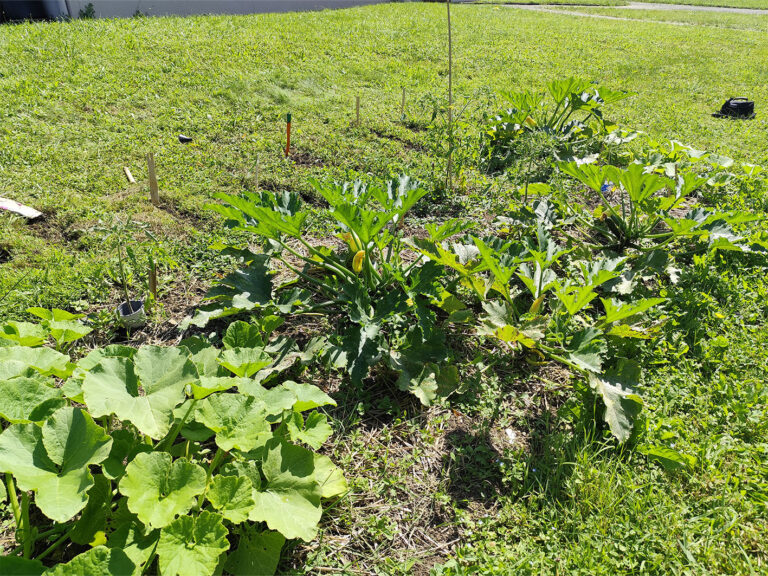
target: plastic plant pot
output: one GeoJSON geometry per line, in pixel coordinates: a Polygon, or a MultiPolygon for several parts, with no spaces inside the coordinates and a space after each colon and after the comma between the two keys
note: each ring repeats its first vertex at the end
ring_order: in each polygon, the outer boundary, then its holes
{"type": "Polygon", "coordinates": [[[136,301],[124,302],[117,307],[117,314],[120,322],[125,328],[132,329],[143,327],[147,322],[147,318],[143,300],[134,300],[136,301]]]}

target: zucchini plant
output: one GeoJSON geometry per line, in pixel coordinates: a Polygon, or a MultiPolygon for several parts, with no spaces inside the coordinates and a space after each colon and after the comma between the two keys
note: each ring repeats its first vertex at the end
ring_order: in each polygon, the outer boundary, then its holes
{"type": "Polygon", "coordinates": [[[234,227],[262,238],[262,253],[256,254],[234,247],[226,247],[229,252],[241,256],[245,266],[224,280],[208,294],[209,301],[186,324],[202,326],[212,319],[265,307],[295,314],[324,314],[335,323],[336,331],[320,345],[327,362],[347,371],[353,382],[361,383],[375,366],[393,377],[401,389],[413,392],[425,406],[458,385],[458,371],[449,365],[450,353],[445,343],[445,332],[436,312],[445,303],[447,291],[441,283],[442,269],[420,257],[410,258],[406,253],[404,222],[410,209],[426,194],[425,190],[405,176],[382,185],[312,183],[329,206],[320,213],[336,226],[336,241],[321,243],[310,240],[304,226],[309,213],[303,209],[298,196],[288,193],[270,194],[217,195],[223,203],[211,206],[234,227]],[[287,271],[289,277],[275,286],[274,274],[287,271]]]}
{"type": "Polygon", "coordinates": [[[481,143],[481,165],[488,173],[502,171],[524,155],[529,161],[535,161],[537,156],[582,157],[600,150],[604,139],[617,128],[603,117],[603,107],[629,97],[631,93],[612,90],[581,79],[568,78],[550,82],[546,88],[552,102],[547,101],[546,94],[529,91],[503,93],[502,97],[510,107],[487,120],[482,130],[481,143]],[[534,147],[531,142],[538,142],[534,147]]]}
{"type": "MultiPolygon", "coordinates": [[[[63,327],[52,320],[40,325],[11,322],[2,327],[0,346],[0,414],[5,428],[0,436],[0,473],[4,473],[4,492],[12,508],[18,545],[0,560],[0,574],[115,575],[154,573],[165,575],[274,574],[286,539],[312,540],[317,534],[323,500],[343,494],[347,488],[340,470],[326,457],[315,452],[332,433],[326,417],[315,409],[335,402],[315,386],[285,379],[284,369],[309,358],[284,338],[268,343],[260,327],[240,322],[230,324],[220,349],[197,337],[174,347],[144,346],[138,349],[117,345],[95,349],[75,363],[69,355],[42,345],[63,327]]],[[[70,337],[85,332],[75,320],[67,319],[70,337]]],[[[61,311],[51,311],[51,317],[61,317],[61,311]]]]}

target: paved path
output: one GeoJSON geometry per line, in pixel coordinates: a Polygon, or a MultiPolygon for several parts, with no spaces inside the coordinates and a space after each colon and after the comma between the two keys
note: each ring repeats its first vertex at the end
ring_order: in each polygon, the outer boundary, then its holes
{"type": "MultiPolygon", "coordinates": [[[[567,14],[615,20],[637,20],[629,18],[569,10],[566,8],[585,8],[614,9],[619,10],[623,9],[646,10],[656,10],[702,12],[730,13],[745,14],[768,15],[768,9],[757,9],[688,5],[653,3],[630,2],[626,5],[572,5],[518,4],[510,3],[504,5],[510,8],[549,12],[563,14],[567,14]]],[[[668,21],[662,23],[687,25],[690,23],[679,23],[668,21]]]]}
{"type": "Polygon", "coordinates": [[[624,6],[611,6],[617,8],[644,10],[670,10],[683,11],[706,12],[722,12],[746,14],[768,14],[768,9],[735,8],[731,7],[702,6],[675,4],[649,3],[639,2],[629,2],[629,4],[624,6]]]}

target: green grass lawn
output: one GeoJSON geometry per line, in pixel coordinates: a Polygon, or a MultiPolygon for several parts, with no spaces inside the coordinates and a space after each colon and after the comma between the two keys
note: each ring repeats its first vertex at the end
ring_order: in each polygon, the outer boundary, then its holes
{"type": "MultiPolygon", "coordinates": [[[[133,343],[167,339],[180,318],[198,303],[208,281],[228,264],[206,247],[229,236],[217,218],[202,209],[216,192],[254,190],[257,159],[261,187],[309,192],[307,177],[349,179],[406,172],[432,186],[440,177],[428,130],[433,102],[444,98],[447,82],[444,5],[394,4],[333,12],[236,17],[156,18],[24,24],[0,27],[0,193],[44,210],[46,220],[30,225],[0,214],[0,320],[26,317],[25,308],[34,305],[91,311],[110,310],[121,299],[109,275],[115,264],[97,228],[115,214],[140,219],[161,238],[176,267],[162,269],[160,300],[163,306],[152,333],[136,334],[133,343]],[[145,155],[155,152],[163,207],[153,208],[147,198],[145,155]],[[293,160],[283,158],[285,113],[293,113],[293,160]],[[407,91],[407,122],[400,121],[401,88],[407,91]],[[361,97],[361,126],[353,125],[355,96],[361,97]],[[139,184],[128,185],[122,167],[129,167],[139,184]],[[177,142],[180,132],[195,138],[191,145],[177,142]]],[[[369,391],[352,394],[331,413],[335,433],[331,455],[349,477],[352,493],[326,515],[319,541],[294,547],[283,559],[283,573],[414,574],[448,574],[760,574],[768,570],[768,445],[766,325],[768,293],[765,266],[718,256],[688,270],[668,295],[679,311],[694,313],[699,332],[695,349],[676,358],[669,349],[643,349],[641,359],[650,368],[644,382],[649,434],[698,457],[693,473],[666,473],[637,453],[617,450],[571,424],[566,376],[512,368],[443,407],[419,413],[369,391]],[[700,300],[687,302],[691,285],[704,292],[700,300]]],[[[613,21],[489,6],[454,6],[455,96],[460,105],[470,100],[464,120],[477,125],[494,92],[542,87],[551,79],[574,75],[637,94],[608,108],[611,119],[625,126],[753,163],[768,163],[764,104],[768,99],[768,40],[761,18],[721,16],[734,26],[671,26],[655,21],[661,12],[632,12],[643,22],[613,21]],[[758,118],[746,122],[718,120],[711,116],[728,96],[747,94],[757,102],[758,118]]],[[[488,179],[469,167],[449,209],[479,220],[488,179]]],[[[707,24],[709,15],[671,17],[707,24]]],[[[316,236],[327,234],[319,221],[316,236]]]]}
{"type": "MultiPolygon", "coordinates": [[[[424,123],[432,109],[418,104],[445,92],[445,39],[440,6],[392,6],[325,13],[243,17],[141,19],[5,26],[0,37],[6,58],[0,65],[4,123],[0,137],[0,191],[49,213],[47,223],[30,227],[3,221],[2,244],[15,256],[0,280],[0,294],[19,281],[22,273],[35,269],[0,306],[6,313],[17,314],[30,304],[109,300],[110,290],[96,264],[108,259],[93,234],[83,233],[112,212],[139,212],[160,232],[180,236],[205,227],[206,217],[200,210],[213,192],[252,185],[256,154],[261,155],[261,183],[306,188],[306,175],[329,172],[337,177],[368,172],[408,171],[421,178],[431,178],[429,154],[413,154],[418,135],[399,124],[401,86],[407,88],[409,112],[424,123]],[[164,197],[174,210],[148,211],[143,187],[127,185],[121,168],[128,165],[141,183],[146,179],[144,154],[154,149],[164,197]],[[294,146],[303,155],[297,163],[286,163],[282,157],[285,112],[294,113],[294,146]],[[356,94],[361,97],[364,128],[350,127],[356,94]],[[196,136],[193,146],[181,146],[175,138],[182,132],[196,136]]],[[[765,119],[727,123],[710,116],[729,95],[748,94],[760,103],[766,97],[766,38],[758,32],[703,28],[693,36],[688,29],[633,22],[575,21],[573,16],[529,13],[498,7],[455,6],[457,98],[471,97],[481,87],[499,90],[541,86],[550,79],[574,74],[638,94],[614,107],[613,118],[621,124],[755,162],[765,161],[765,119]]],[[[187,267],[201,264],[194,238],[178,256],[187,267]]]]}

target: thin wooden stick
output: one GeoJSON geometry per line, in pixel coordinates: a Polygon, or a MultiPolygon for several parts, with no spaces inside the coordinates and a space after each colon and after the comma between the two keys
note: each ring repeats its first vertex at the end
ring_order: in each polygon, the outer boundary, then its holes
{"type": "Polygon", "coordinates": [[[359,127],[360,123],[360,97],[358,94],[356,97],[356,123],[359,127]]]}
{"type": "Polygon", "coordinates": [[[124,167],[124,172],[127,179],[129,183],[135,184],[136,182],[129,168],[128,167],[124,167]]]}
{"type": "Polygon", "coordinates": [[[447,189],[449,193],[452,189],[452,163],[453,141],[453,113],[452,109],[453,105],[452,92],[452,34],[450,8],[450,0],[446,0],[447,12],[448,38],[448,80],[449,84],[448,89],[448,116],[449,138],[449,149],[447,165],[447,189]]]}
{"type": "Polygon", "coordinates": [[[149,177],[150,195],[151,202],[155,206],[160,206],[159,194],[159,190],[156,175],[154,155],[151,152],[147,154],[147,160],[149,177]]]}
{"type": "Polygon", "coordinates": [[[157,275],[156,266],[154,261],[150,262],[149,281],[149,290],[153,298],[153,300],[157,300],[157,275]]]}
{"type": "Polygon", "coordinates": [[[401,116],[401,120],[405,120],[405,114],[406,94],[406,89],[404,86],[402,89],[401,116]]]}

